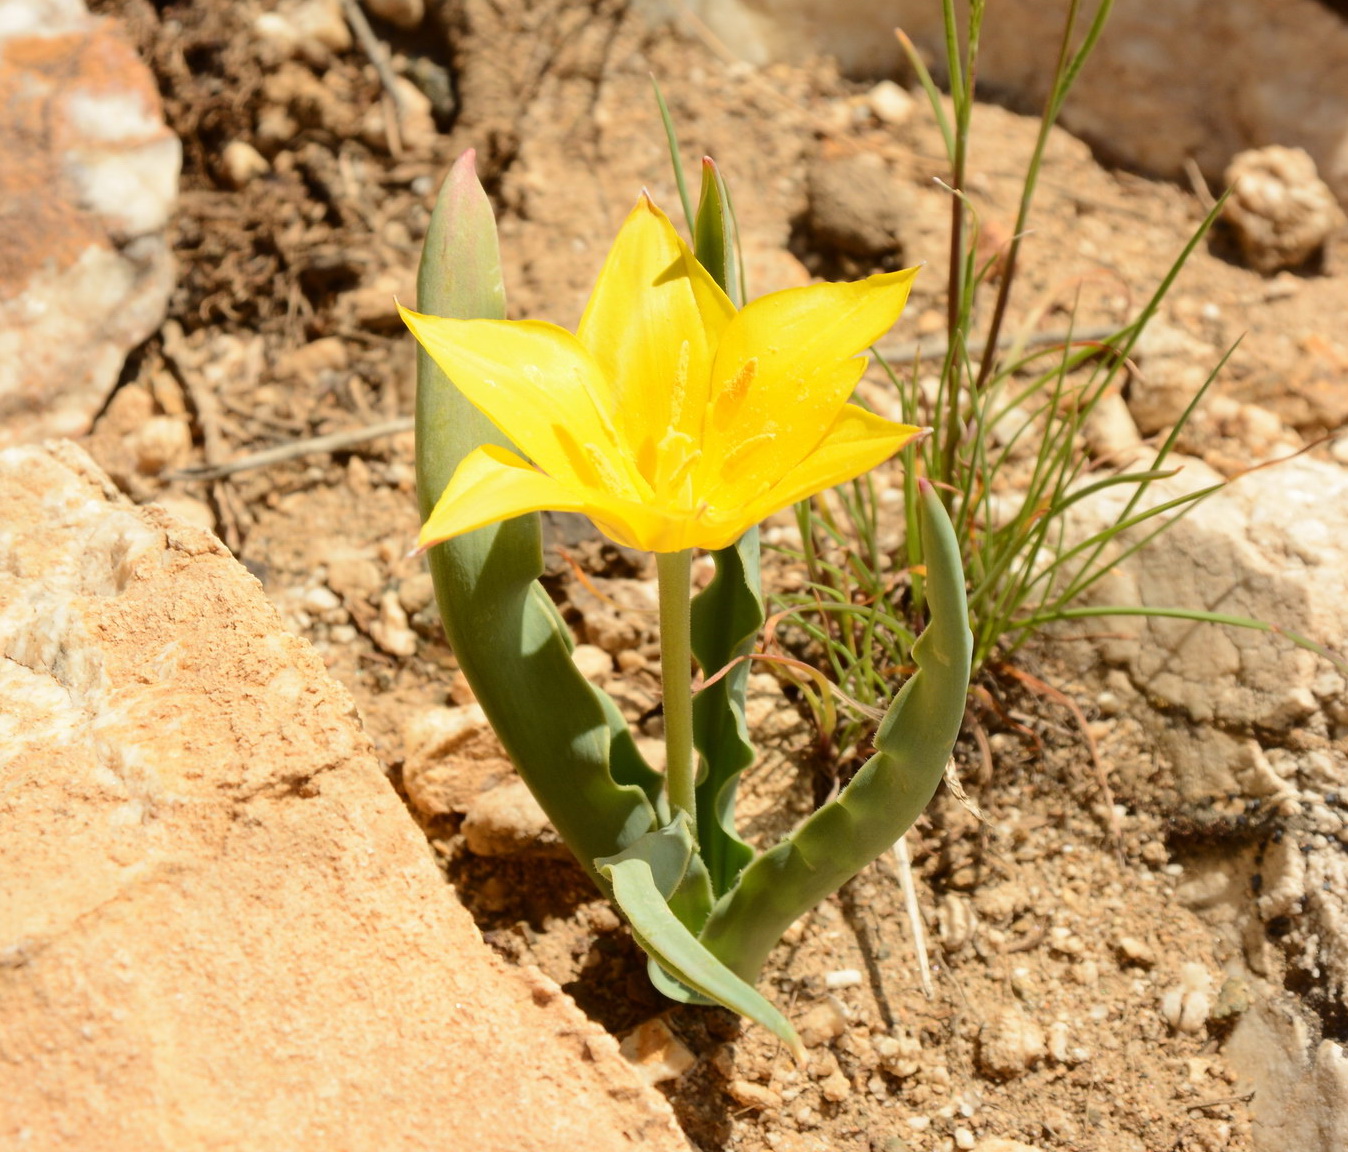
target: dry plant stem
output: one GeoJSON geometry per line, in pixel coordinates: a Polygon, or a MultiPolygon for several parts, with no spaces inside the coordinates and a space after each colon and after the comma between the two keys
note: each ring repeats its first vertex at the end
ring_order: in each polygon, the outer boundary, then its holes
{"type": "Polygon", "coordinates": [[[389,129],[391,150],[396,157],[401,151],[401,126],[404,113],[403,101],[397,85],[397,79],[390,62],[388,50],[375,34],[357,0],[341,0],[344,14],[362,48],[374,67],[381,84],[392,105],[393,117],[389,129]]]}
{"type": "MultiPolygon", "coordinates": [[[[1027,337],[1013,333],[1003,334],[996,342],[996,351],[1002,351],[1019,343],[1026,349],[1066,344],[1081,345],[1105,340],[1120,333],[1127,325],[1113,324],[1070,328],[1063,328],[1033,333],[1027,337]]],[[[950,349],[949,341],[937,341],[927,338],[899,343],[881,343],[875,346],[875,351],[894,364],[906,363],[915,360],[944,360],[950,349]]],[[[973,340],[962,346],[971,359],[977,360],[985,355],[989,346],[987,340],[973,340]]]]}
{"type": "Polygon", "coordinates": [[[932,999],[934,994],[924,928],[912,874],[910,855],[908,849],[906,832],[893,846],[899,879],[911,930],[922,990],[928,1000],[932,999]]]}
{"type": "Polygon", "coordinates": [[[306,455],[344,450],[385,436],[395,435],[413,430],[413,417],[400,417],[395,419],[366,427],[299,440],[245,456],[229,462],[215,463],[210,460],[210,451],[206,466],[183,469],[168,476],[168,480],[213,480],[256,468],[267,467],[306,455]]]}
{"type": "Polygon", "coordinates": [[[696,830],[695,776],[693,760],[693,723],[691,677],[691,550],[674,553],[656,553],[659,599],[663,716],[665,733],[667,789],[672,810],[687,812],[691,829],[696,830]]]}

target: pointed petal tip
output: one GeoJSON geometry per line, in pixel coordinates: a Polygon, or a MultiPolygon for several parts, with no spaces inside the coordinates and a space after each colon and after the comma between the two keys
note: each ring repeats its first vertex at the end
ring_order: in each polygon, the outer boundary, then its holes
{"type": "Polygon", "coordinates": [[[917,479],[917,484],[920,492],[925,495],[934,489],[931,481],[925,477],[919,476],[917,479]]]}

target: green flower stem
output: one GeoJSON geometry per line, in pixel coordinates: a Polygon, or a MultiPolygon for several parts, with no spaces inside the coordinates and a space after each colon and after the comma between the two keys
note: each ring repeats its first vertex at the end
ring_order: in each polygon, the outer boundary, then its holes
{"type": "Polygon", "coordinates": [[[691,676],[691,549],[675,553],[656,553],[658,579],[664,726],[665,730],[667,787],[672,810],[687,812],[692,829],[696,829],[695,773],[694,769],[691,676]]]}

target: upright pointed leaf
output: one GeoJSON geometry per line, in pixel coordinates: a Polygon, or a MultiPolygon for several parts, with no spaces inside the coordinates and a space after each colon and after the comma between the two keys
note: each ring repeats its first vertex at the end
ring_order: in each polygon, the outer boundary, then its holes
{"type": "MultiPolygon", "coordinates": [[[[428,560],[447,637],[474,692],[516,766],[561,835],[602,886],[592,861],[615,852],[657,825],[658,778],[636,753],[617,709],[583,678],[570,659],[571,639],[537,580],[543,569],[538,516],[528,516],[479,530],[432,548],[428,560]],[[616,782],[609,766],[616,735],[619,741],[623,783],[616,782]]],[[[474,172],[474,154],[469,150],[457,161],[444,185],[429,226],[418,277],[418,305],[423,311],[448,316],[502,318],[505,308],[495,225],[491,206],[474,172]]],[[[425,352],[419,349],[416,415],[418,498],[425,517],[462,458],[481,443],[504,444],[501,435],[458,391],[425,352]]]]}
{"type": "MultiPolygon", "coordinates": [[[[703,761],[697,796],[700,851],[717,896],[728,889],[744,866],[753,858],[753,851],[737,834],[733,820],[738,778],[756,757],[745,719],[745,697],[749,666],[745,661],[714,684],[699,693],[694,703],[694,741],[703,761]]],[[[734,659],[752,652],[765,617],[760,581],[758,532],[755,527],[735,545],[714,554],[716,574],[712,582],[692,603],[692,636],[694,657],[708,678],[734,659]]],[[[734,222],[724,184],[713,161],[704,158],[701,194],[694,227],[695,255],[736,304],[740,304],[733,247],[734,222]]]]}

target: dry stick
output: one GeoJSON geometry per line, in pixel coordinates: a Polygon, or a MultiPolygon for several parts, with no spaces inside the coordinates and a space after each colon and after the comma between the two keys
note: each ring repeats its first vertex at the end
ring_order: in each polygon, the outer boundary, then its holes
{"type": "Polygon", "coordinates": [[[1183,1106],[1182,1111],[1189,1112],[1196,1110],[1228,1106],[1240,1103],[1247,1104],[1253,1101],[1256,1094],[1255,1090],[1251,1090],[1245,1093],[1190,1103],[1183,1106]]]}
{"type": "Polygon", "coordinates": [[[1117,856],[1121,865],[1126,866],[1127,862],[1124,847],[1121,821],[1114,804],[1113,792],[1108,780],[1108,773],[1100,756],[1097,742],[1082,711],[1075,701],[1064,693],[1041,679],[1012,666],[1006,666],[1005,672],[1027,686],[1030,690],[1045,696],[1061,705],[1072,713],[1086,742],[1089,754],[1096,776],[1117,856]]]}
{"type": "Polygon", "coordinates": [[[270,466],[310,454],[340,451],[372,440],[413,430],[415,418],[408,416],[365,427],[296,441],[239,458],[233,461],[180,470],[165,477],[170,480],[194,481],[215,480],[248,470],[270,466]]]}
{"type": "Polygon", "coordinates": [[[383,88],[393,106],[393,118],[387,125],[391,153],[396,157],[401,154],[401,129],[405,108],[389,58],[387,49],[375,34],[357,0],[342,0],[343,11],[362,48],[373,65],[383,88]]]}
{"type": "MultiPolygon", "coordinates": [[[[1000,351],[1020,343],[1027,347],[1039,347],[1067,343],[1088,343],[1105,339],[1126,329],[1128,325],[1102,325],[1076,329],[1061,329],[1036,333],[1023,337],[1008,333],[998,337],[996,348],[1000,351]]],[[[919,339],[900,343],[875,345],[875,351],[894,364],[915,360],[944,359],[949,349],[948,341],[932,342],[919,339]]],[[[972,341],[966,346],[970,357],[981,357],[986,349],[986,341],[972,341]]]]}
{"type": "MultiPolygon", "coordinates": [[[[219,465],[228,449],[220,426],[218,398],[203,379],[197,365],[192,363],[181,328],[176,322],[169,321],[163,326],[161,346],[162,353],[172,372],[187,394],[201,432],[208,472],[219,465]]],[[[238,516],[227,486],[212,483],[210,495],[220,529],[220,535],[229,549],[237,554],[242,542],[238,516]]]]}
{"type": "Polygon", "coordinates": [[[893,851],[913,939],[922,990],[928,1001],[933,998],[934,992],[923,924],[912,875],[911,864],[907,841],[907,831],[894,844],[893,851]]]}

